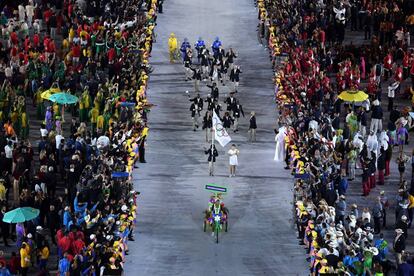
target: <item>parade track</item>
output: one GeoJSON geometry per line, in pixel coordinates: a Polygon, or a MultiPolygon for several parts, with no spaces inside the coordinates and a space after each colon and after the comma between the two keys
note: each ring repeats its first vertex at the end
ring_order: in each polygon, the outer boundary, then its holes
{"type": "MultiPolygon", "coordinates": [[[[252,0],[167,0],[164,5],[164,13],[158,16],[156,31],[158,40],[154,45],[151,61],[155,70],[150,79],[148,94],[149,101],[156,105],[149,114],[150,133],[146,150],[147,164],[138,164],[140,168],[134,171],[135,187],[141,194],[138,200],[138,219],[134,242],[129,243],[129,255],[125,264],[126,275],[308,275],[304,250],[298,245],[292,219],[292,178],[282,164],[273,162],[274,148],[274,132],[277,113],[273,98],[272,71],[267,52],[258,42],[256,33],[257,13],[252,0]],[[228,178],[228,157],[225,150],[218,145],[219,154],[214,177],[208,176],[207,157],[202,149],[207,146],[204,130],[192,131],[188,99],[184,91],[188,90],[194,95],[192,82],[185,82],[182,64],[170,64],[168,58],[168,36],[172,31],[182,41],[186,36],[192,44],[201,36],[209,46],[216,36],[220,37],[225,48],[232,46],[240,56],[235,63],[240,65],[242,71],[239,92],[236,96],[244,108],[246,119],[240,119],[240,131],[236,134],[230,132],[233,141],[240,149],[238,177],[228,178]],[[218,245],[209,233],[204,233],[202,228],[203,216],[210,194],[203,189],[208,182],[228,186],[229,192],[223,199],[229,210],[229,232],[221,235],[218,245]],[[247,141],[247,132],[249,115],[252,110],[256,111],[258,127],[257,135],[258,141],[252,144],[247,141]]],[[[224,94],[228,93],[228,87],[220,87],[220,100],[223,107],[224,94]]],[[[209,90],[203,83],[201,95],[204,99],[209,90]]]]}

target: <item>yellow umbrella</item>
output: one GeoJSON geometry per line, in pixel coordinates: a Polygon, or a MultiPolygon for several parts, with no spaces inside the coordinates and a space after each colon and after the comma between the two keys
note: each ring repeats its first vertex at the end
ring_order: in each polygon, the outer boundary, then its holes
{"type": "Polygon", "coordinates": [[[362,102],[368,99],[368,93],[367,95],[364,91],[358,90],[348,90],[346,91],[341,92],[341,94],[337,97],[344,101],[349,102],[362,102]]]}
{"type": "Polygon", "coordinates": [[[44,99],[49,100],[49,99],[52,95],[56,93],[61,92],[59,88],[51,88],[41,93],[41,98],[44,99]]]}

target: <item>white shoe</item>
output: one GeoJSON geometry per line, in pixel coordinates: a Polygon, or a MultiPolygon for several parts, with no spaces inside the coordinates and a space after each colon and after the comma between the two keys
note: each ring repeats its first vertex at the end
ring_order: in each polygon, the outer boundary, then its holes
{"type": "Polygon", "coordinates": [[[212,231],[211,236],[214,237],[214,232],[213,233],[212,231]]]}
{"type": "Polygon", "coordinates": [[[233,175],[231,174],[229,175],[230,179],[233,175]]]}

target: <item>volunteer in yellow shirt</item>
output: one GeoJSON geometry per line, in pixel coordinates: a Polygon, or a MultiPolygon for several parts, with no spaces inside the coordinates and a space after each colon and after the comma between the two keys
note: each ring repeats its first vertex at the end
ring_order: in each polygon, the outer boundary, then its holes
{"type": "Polygon", "coordinates": [[[30,247],[27,243],[23,242],[20,251],[20,256],[22,272],[22,275],[27,275],[28,270],[31,264],[30,259],[30,247]]]}

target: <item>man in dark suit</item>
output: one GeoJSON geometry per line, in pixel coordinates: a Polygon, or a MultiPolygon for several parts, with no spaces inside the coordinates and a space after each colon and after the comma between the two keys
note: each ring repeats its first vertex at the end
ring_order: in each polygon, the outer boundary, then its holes
{"type": "Polygon", "coordinates": [[[211,96],[209,93],[204,101],[205,102],[207,103],[207,109],[208,111],[212,111],[213,109],[214,104],[214,100],[211,96]]]}
{"type": "Polygon", "coordinates": [[[236,132],[238,131],[238,127],[240,115],[243,115],[241,116],[245,117],[244,112],[242,106],[237,99],[236,103],[233,108],[233,113],[234,123],[233,127],[234,127],[233,131],[236,132]]]}
{"type": "Polygon", "coordinates": [[[197,94],[197,96],[191,99],[189,99],[189,101],[195,103],[193,104],[197,104],[200,109],[201,112],[203,109],[203,100],[200,96],[200,94],[197,94]]]}
{"type": "MultiPolygon", "coordinates": [[[[200,111],[202,110],[198,104],[194,102],[193,102],[190,107],[191,115],[193,123],[193,131],[196,131],[196,127],[197,128],[199,127],[198,123],[198,119],[200,115],[200,111]]],[[[202,100],[201,101],[202,103],[202,100]]]]}
{"type": "Polygon", "coordinates": [[[213,99],[217,99],[218,101],[219,95],[219,91],[216,83],[214,82],[213,81],[212,85],[207,85],[207,88],[208,86],[211,90],[211,93],[210,93],[213,99]]]}
{"type": "Polygon", "coordinates": [[[227,104],[227,111],[229,111],[233,110],[235,105],[236,105],[237,100],[234,96],[234,94],[235,93],[231,92],[229,97],[227,97],[225,101],[223,102],[227,104]]]}
{"type": "Polygon", "coordinates": [[[209,174],[210,176],[214,176],[214,164],[216,160],[217,155],[218,157],[218,152],[214,144],[210,146],[209,149],[205,149],[204,151],[207,156],[208,154],[209,170],[209,174]]]}
{"type": "Polygon", "coordinates": [[[241,72],[240,67],[241,66],[234,66],[230,72],[230,80],[233,84],[234,91],[237,92],[237,89],[239,85],[239,76],[241,72]]]}
{"type": "Polygon", "coordinates": [[[395,230],[396,234],[396,236],[394,240],[394,246],[393,244],[394,251],[396,254],[396,261],[399,266],[402,262],[402,253],[404,252],[406,245],[406,241],[403,230],[398,228],[398,229],[395,230]]]}

